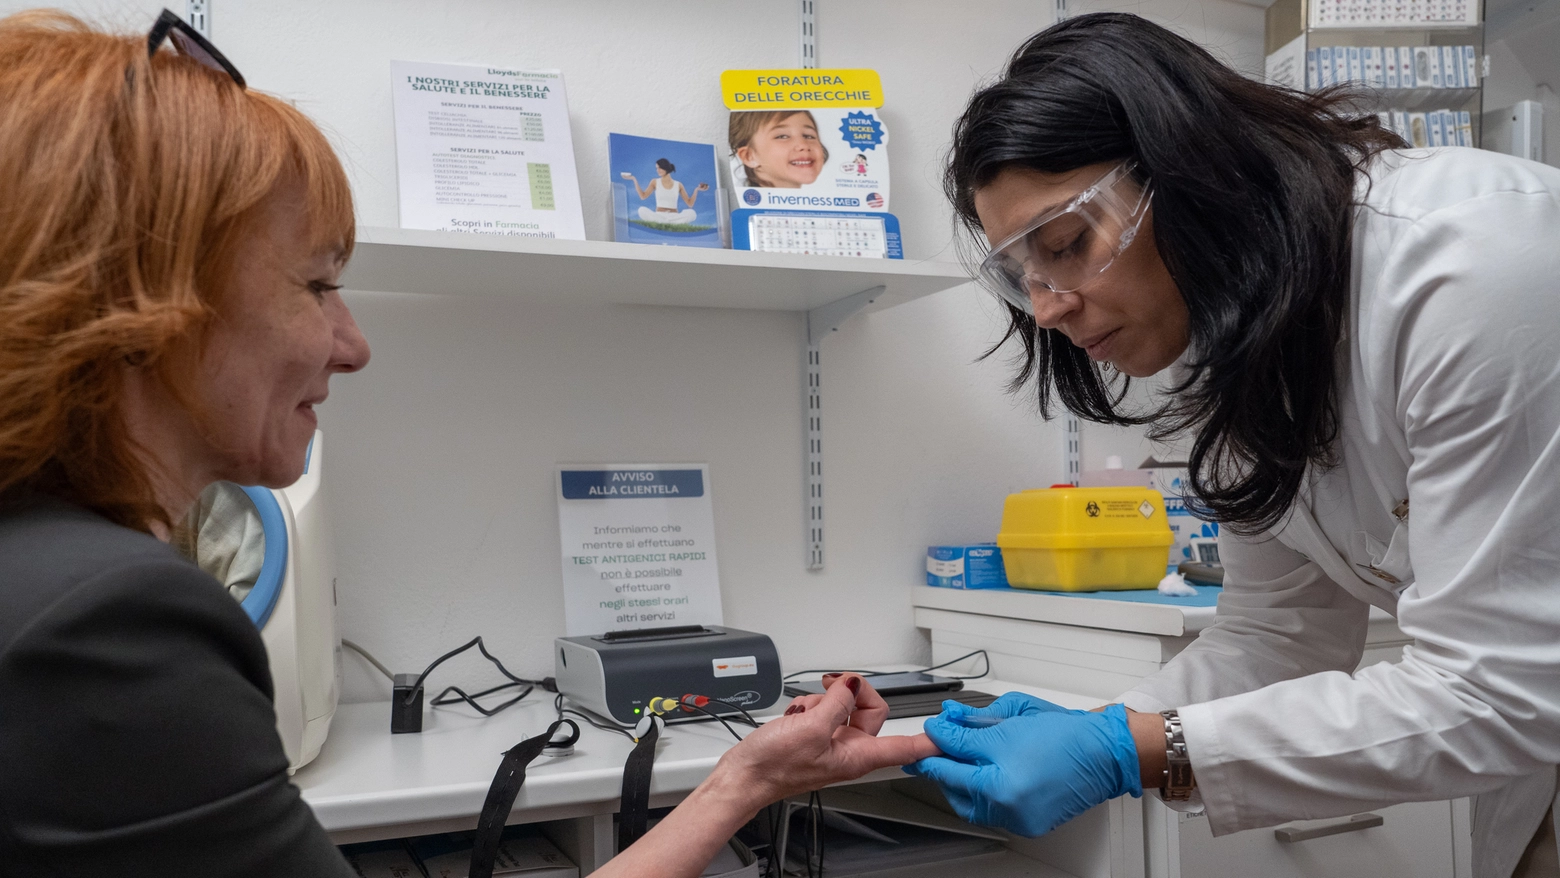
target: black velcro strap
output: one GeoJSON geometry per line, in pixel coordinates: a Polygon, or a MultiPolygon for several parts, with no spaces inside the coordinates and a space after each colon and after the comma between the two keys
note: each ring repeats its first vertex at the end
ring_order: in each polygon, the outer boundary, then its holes
{"type": "Polygon", "coordinates": [[[649,790],[660,724],[653,721],[625,761],[619,812],[618,853],[622,852],[647,832],[649,790]]]}
{"type": "Polygon", "coordinates": [[[506,751],[488,792],[479,820],[473,844],[469,878],[491,878],[503,832],[519,790],[524,782],[526,769],[541,753],[561,725],[567,724],[574,728],[573,740],[579,737],[578,727],[570,720],[558,719],[543,734],[524,740],[506,751]]]}

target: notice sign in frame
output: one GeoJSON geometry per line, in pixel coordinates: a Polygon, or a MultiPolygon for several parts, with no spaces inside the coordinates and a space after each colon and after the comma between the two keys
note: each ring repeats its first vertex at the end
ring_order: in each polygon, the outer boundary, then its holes
{"type": "Polygon", "coordinates": [[[559,516],[567,636],[593,635],[612,631],[680,625],[723,624],[708,464],[583,464],[559,466],[556,487],[559,516]]]}

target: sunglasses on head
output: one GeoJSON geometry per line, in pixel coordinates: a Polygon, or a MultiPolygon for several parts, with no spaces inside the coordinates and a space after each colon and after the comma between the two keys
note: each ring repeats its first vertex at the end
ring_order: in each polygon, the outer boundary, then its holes
{"type": "Polygon", "coordinates": [[[147,36],[149,58],[154,57],[164,42],[171,42],[177,52],[196,61],[209,69],[226,74],[242,89],[247,87],[244,77],[213,44],[173,12],[164,8],[147,36]]]}

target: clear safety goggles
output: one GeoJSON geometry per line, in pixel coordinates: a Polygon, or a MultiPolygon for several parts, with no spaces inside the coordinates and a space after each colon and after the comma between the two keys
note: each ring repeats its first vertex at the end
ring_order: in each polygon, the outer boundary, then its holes
{"type": "Polygon", "coordinates": [[[1150,204],[1151,184],[1139,184],[1131,175],[1136,163],[1128,161],[1118,165],[1069,202],[1038,216],[1022,229],[996,245],[982,263],[978,272],[984,286],[1005,301],[1026,312],[1032,312],[1030,294],[1033,289],[1062,293],[1074,292],[1108,268],[1135,239],[1150,204]]]}

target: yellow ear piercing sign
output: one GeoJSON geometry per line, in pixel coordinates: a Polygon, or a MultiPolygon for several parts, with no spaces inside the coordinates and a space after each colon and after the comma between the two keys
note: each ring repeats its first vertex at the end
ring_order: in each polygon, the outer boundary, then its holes
{"type": "Polygon", "coordinates": [[[779,69],[775,70],[727,70],[721,74],[721,87],[726,108],[736,111],[754,111],[832,107],[866,108],[883,106],[882,87],[878,72],[868,69],[779,69]]]}

